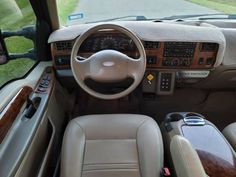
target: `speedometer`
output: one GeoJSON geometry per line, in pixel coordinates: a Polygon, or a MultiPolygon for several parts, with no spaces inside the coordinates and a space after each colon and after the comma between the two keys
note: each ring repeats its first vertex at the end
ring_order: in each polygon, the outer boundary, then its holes
{"type": "Polygon", "coordinates": [[[100,47],[101,50],[106,49],[112,49],[117,50],[118,46],[118,43],[116,39],[111,36],[106,36],[108,37],[105,37],[101,40],[100,47]]]}
{"type": "Polygon", "coordinates": [[[99,50],[99,46],[100,42],[99,38],[94,38],[92,47],[92,51],[98,51],[99,50]]]}

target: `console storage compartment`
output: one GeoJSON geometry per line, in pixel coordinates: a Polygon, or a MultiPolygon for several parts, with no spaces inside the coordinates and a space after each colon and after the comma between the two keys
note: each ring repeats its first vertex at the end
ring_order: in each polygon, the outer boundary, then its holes
{"type": "Polygon", "coordinates": [[[196,151],[200,159],[205,171],[208,176],[213,177],[236,177],[236,154],[235,152],[228,142],[221,133],[212,123],[208,121],[201,115],[197,113],[189,113],[184,112],[180,113],[172,113],[167,115],[164,123],[162,126],[165,142],[166,147],[170,147],[170,143],[172,139],[176,134],[182,136],[188,140],[196,151]]]}

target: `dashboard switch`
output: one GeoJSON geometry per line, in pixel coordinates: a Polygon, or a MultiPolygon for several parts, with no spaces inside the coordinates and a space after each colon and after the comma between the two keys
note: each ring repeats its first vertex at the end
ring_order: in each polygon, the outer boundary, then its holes
{"type": "Polygon", "coordinates": [[[70,63],[70,56],[56,56],[55,58],[55,62],[56,64],[61,66],[62,65],[69,65],[70,63]]]}
{"type": "Polygon", "coordinates": [[[171,66],[178,66],[179,64],[179,63],[178,59],[174,59],[173,61],[172,59],[171,66]]]}
{"type": "Polygon", "coordinates": [[[157,57],[155,56],[147,56],[147,64],[150,65],[158,63],[157,62],[157,57]]]}
{"type": "Polygon", "coordinates": [[[144,76],[142,87],[143,85],[143,92],[148,93],[156,93],[156,82],[157,84],[156,76],[156,72],[154,71],[147,71],[145,74],[145,78],[144,76]]]}
{"type": "Polygon", "coordinates": [[[199,58],[198,63],[199,65],[203,65],[204,63],[204,58],[200,57],[202,58],[199,58]]]}
{"type": "Polygon", "coordinates": [[[174,89],[175,73],[173,72],[160,72],[158,78],[158,90],[157,90],[159,95],[167,95],[172,94],[174,89]]]}
{"type": "Polygon", "coordinates": [[[151,74],[150,73],[147,77],[148,81],[152,81],[154,78],[155,77],[151,74]]]}
{"type": "Polygon", "coordinates": [[[46,92],[47,91],[46,88],[41,87],[39,86],[37,90],[37,91],[42,92],[46,92]]]}
{"type": "Polygon", "coordinates": [[[171,87],[171,80],[172,74],[170,73],[161,73],[160,88],[161,91],[170,91],[171,87]]]}
{"type": "Polygon", "coordinates": [[[163,66],[170,66],[171,64],[170,60],[166,59],[164,59],[162,63],[163,66]]]}
{"type": "Polygon", "coordinates": [[[213,65],[214,63],[214,58],[207,58],[206,63],[208,65],[213,65]]]}

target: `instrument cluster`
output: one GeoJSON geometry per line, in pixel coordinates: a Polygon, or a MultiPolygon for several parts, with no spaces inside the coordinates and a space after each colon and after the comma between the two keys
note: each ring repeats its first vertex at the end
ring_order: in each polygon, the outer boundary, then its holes
{"type": "Polygon", "coordinates": [[[133,51],[135,50],[135,46],[132,40],[128,37],[124,35],[120,34],[108,33],[109,34],[100,35],[96,34],[89,37],[84,41],[79,50],[81,52],[95,52],[107,49],[110,49],[120,51],[133,51]]]}

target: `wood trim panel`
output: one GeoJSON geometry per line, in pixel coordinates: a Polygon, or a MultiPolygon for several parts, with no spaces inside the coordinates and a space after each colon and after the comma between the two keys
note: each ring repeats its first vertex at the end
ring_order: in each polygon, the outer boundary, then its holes
{"type": "Polygon", "coordinates": [[[71,51],[58,51],[56,48],[56,43],[52,43],[54,44],[51,44],[51,49],[52,59],[53,65],[55,69],[66,69],[70,68],[70,65],[57,65],[56,62],[56,57],[59,56],[65,56],[70,57],[71,53],[71,51]]]}
{"type": "Polygon", "coordinates": [[[188,139],[196,150],[199,156],[205,170],[208,176],[213,177],[236,177],[236,156],[235,154],[230,146],[218,131],[217,129],[210,125],[206,125],[204,126],[182,126],[182,129],[184,137],[188,139]]]}
{"type": "Polygon", "coordinates": [[[25,103],[27,99],[27,98],[31,93],[34,90],[30,87],[26,86],[21,89],[9,104],[9,106],[5,108],[7,110],[2,112],[3,115],[0,118],[0,144],[6,135],[8,131],[11,127],[18,114],[19,114],[22,107],[25,103]]]}
{"type": "Polygon", "coordinates": [[[216,60],[218,49],[216,51],[212,52],[210,52],[200,51],[200,46],[203,44],[199,42],[196,43],[195,51],[194,54],[192,58],[182,57],[165,57],[163,56],[165,44],[165,42],[160,42],[160,47],[156,49],[146,49],[146,56],[156,56],[157,60],[156,64],[147,64],[148,69],[149,68],[166,69],[212,69],[214,64],[216,60]],[[162,62],[166,59],[172,60],[177,59],[179,62],[182,58],[182,60],[186,59],[187,60],[191,60],[191,65],[189,66],[163,66],[162,62]],[[207,65],[206,62],[208,58],[212,58],[214,59],[214,63],[210,65],[207,65]],[[199,62],[199,58],[203,58],[203,64],[199,65],[198,60],[199,62]]]}
{"type": "Polygon", "coordinates": [[[200,158],[204,168],[208,176],[213,177],[236,177],[236,159],[234,155],[233,154],[229,155],[232,157],[232,163],[213,154],[205,151],[197,150],[197,152],[200,158]]]}

